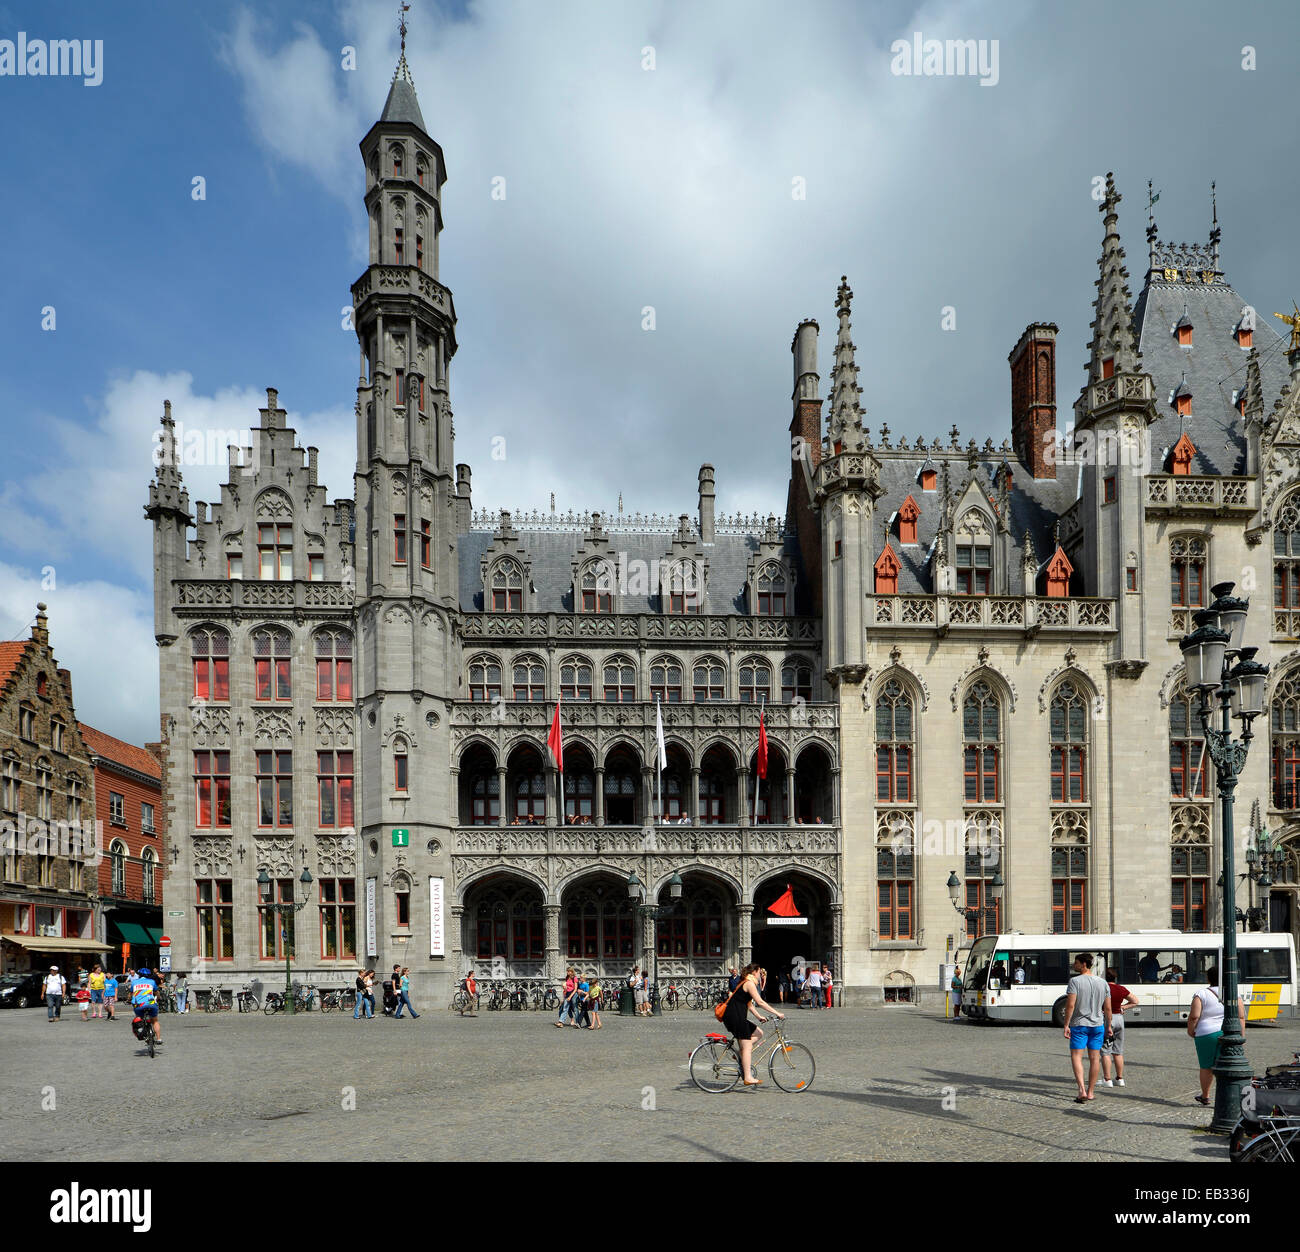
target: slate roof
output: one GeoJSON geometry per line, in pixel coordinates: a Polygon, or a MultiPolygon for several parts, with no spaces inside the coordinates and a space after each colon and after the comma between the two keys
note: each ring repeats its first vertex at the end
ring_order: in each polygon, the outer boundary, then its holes
{"type": "MultiPolygon", "coordinates": [[[[1232,335],[1246,303],[1225,280],[1211,283],[1170,283],[1153,279],[1146,284],[1135,305],[1134,317],[1143,369],[1152,376],[1158,417],[1150,429],[1153,473],[1167,472],[1164,459],[1184,428],[1198,451],[1191,465],[1192,474],[1244,474],[1246,456],[1244,422],[1233,403],[1233,393],[1245,387],[1248,350],[1240,348],[1232,335]],[[1192,393],[1191,414],[1181,419],[1172,406],[1169,395],[1178,389],[1184,375],[1192,393]],[[1185,308],[1193,327],[1191,347],[1180,347],[1172,330],[1182,317],[1185,308]]],[[[1276,333],[1270,313],[1257,309],[1253,341],[1258,351],[1266,415],[1289,376],[1285,338],[1276,333]]]]}
{"type": "MultiPolygon", "coordinates": [[[[876,504],[876,519],[893,517],[910,492],[920,507],[916,545],[900,545],[897,520],[890,523],[890,540],[901,562],[898,580],[899,594],[933,594],[929,553],[937,533],[942,505],[942,464],[948,463],[950,491],[957,497],[973,474],[987,497],[997,500],[993,479],[1005,455],[1013,470],[1010,495],[1012,550],[1009,573],[1009,589],[1012,594],[1034,594],[1034,589],[1021,587],[1022,542],[1026,529],[1031,532],[1038,566],[1049,559],[1054,552],[1053,529],[1058,516],[1073,504],[1078,495],[1078,467],[1061,467],[1057,479],[1034,480],[1012,454],[999,451],[981,455],[974,471],[969,468],[967,451],[923,449],[890,451],[876,448],[872,451],[881,463],[880,481],[886,492],[876,504]],[[927,458],[939,472],[935,492],[922,492],[916,475],[927,458]]],[[[872,544],[873,555],[878,556],[883,547],[879,520],[872,544]]]]}
{"type": "MultiPolygon", "coordinates": [[[[572,612],[572,559],[584,544],[585,530],[538,530],[517,528],[518,539],[531,564],[536,612],[572,612]]],[[[704,546],[707,596],[704,608],[710,614],[747,614],[745,582],[749,560],[759,549],[760,532],[749,534],[716,534],[713,545],[704,546]]],[[[467,612],[484,610],[480,559],[493,542],[493,534],[481,529],[459,534],[457,544],[461,609],[467,612]]],[[[606,530],[613,552],[625,554],[630,570],[633,561],[661,562],[669,555],[674,536],[665,532],[625,532],[606,530]]],[[[657,580],[648,595],[623,595],[621,611],[629,613],[659,613],[657,580]]],[[[793,538],[785,536],[785,556],[794,566],[793,538]]]]}
{"type": "Polygon", "coordinates": [[[90,752],[157,780],[161,782],[161,764],[155,756],[143,748],[127,743],[94,728],[82,722],[79,727],[83,743],[90,752]]]}
{"type": "Polygon", "coordinates": [[[408,123],[414,125],[427,133],[412,82],[399,74],[391,86],[380,121],[408,123]]]}

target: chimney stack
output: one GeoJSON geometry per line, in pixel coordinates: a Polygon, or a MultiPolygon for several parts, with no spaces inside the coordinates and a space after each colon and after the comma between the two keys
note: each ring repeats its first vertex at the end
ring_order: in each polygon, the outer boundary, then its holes
{"type": "Polygon", "coordinates": [[[1017,457],[1034,479],[1056,479],[1056,410],[1055,345],[1058,328],[1055,324],[1034,323],[1028,326],[1008,358],[1011,370],[1012,396],[1012,444],[1017,457]]]}
{"type": "Polygon", "coordinates": [[[47,625],[46,604],[38,601],[35,623],[32,629],[32,640],[43,646],[48,646],[49,639],[47,625]]]}
{"type": "Polygon", "coordinates": [[[458,533],[467,533],[470,528],[472,512],[471,483],[471,467],[467,464],[461,463],[456,466],[457,483],[456,488],[456,523],[458,533]]]}
{"type": "Polygon", "coordinates": [[[714,467],[710,464],[703,464],[699,472],[699,526],[701,543],[712,546],[715,540],[715,490],[714,467]]]}

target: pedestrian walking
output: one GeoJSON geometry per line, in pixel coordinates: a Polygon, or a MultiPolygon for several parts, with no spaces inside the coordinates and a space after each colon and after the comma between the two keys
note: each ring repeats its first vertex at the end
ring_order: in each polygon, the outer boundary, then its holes
{"type": "Polygon", "coordinates": [[[91,994],[88,985],[82,985],[77,988],[74,997],[80,1009],[81,1019],[83,1022],[89,1020],[88,1015],[91,994]]]}
{"type": "Polygon", "coordinates": [[[591,1029],[599,1029],[603,1028],[599,1013],[603,989],[598,976],[591,981],[589,1001],[592,1020],[591,1029]]]}
{"type": "Polygon", "coordinates": [[[356,1003],[354,1011],[354,1020],[359,1020],[364,1013],[365,1018],[373,1019],[374,1013],[374,999],[371,990],[373,983],[373,971],[359,970],[355,983],[356,991],[356,1003]]]}
{"type": "Polygon", "coordinates": [[[90,990],[91,1016],[97,1019],[103,1015],[103,997],[105,978],[101,965],[96,963],[93,967],[88,978],[88,986],[90,990]]]}
{"type": "Polygon", "coordinates": [[[728,993],[734,992],[740,981],[740,977],[738,971],[735,967],[729,967],[728,972],[729,976],[728,981],[728,993]]]}
{"type": "Polygon", "coordinates": [[[806,978],[806,973],[804,967],[795,964],[792,968],[791,980],[792,988],[792,1003],[797,1006],[800,1002],[806,978]]]}
{"type": "Polygon", "coordinates": [[[823,984],[825,989],[825,1008],[834,1008],[833,987],[833,981],[832,972],[829,966],[823,964],[822,969],[823,984]]]}
{"type": "Polygon", "coordinates": [[[1102,1073],[1102,1085],[1125,1087],[1123,1058],[1125,1031],[1124,1008],[1138,1004],[1138,998],[1119,982],[1114,968],[1107,968],[1106,977],[1111,997],[1112,1017],[1110,1034],[1102,1049],[1101,1061],[1102,1073]],[[1112,1062],[1115,1070],[1112,1079],[1112,1062]]]}
{"type": "MultiPolygon", "coordinates": [[[[478,991],[477,982],[474,975],[474,970],[470,968],[462,985],[467,995],[467,1007],[471,1016],[477,1016],[476,1011],[478,1000],[478,991]]],[[[463,1010],[461,1015],[465,1016],[463,1010]]]]}
{"type": "Polygon", "coordinates": [[[61,1008],[67,985],[66,979],[62,976],[57,966],[51,966],[43,984],[47,1008],[47,1021],[53,1022],[61,1019],[61,1008]]]}
{"type": "MultiPolygon", "coordinates": [[[[1187,1020],[1187,1035],[1193,1038],[1197,1054],[1199,1069],[1200,1093],[1196,1098],[1197,1104],[1206,1105],[1210,1104],[1209,1092],[1214,1077],[1213,1069],[1218,1057],[1219,1042],[1222,1036],[1225,1010],[1221,997],[1217,967],[1211,966],[1205,970],[1208,984],[1193,995],[1187,1020]]],[[[1243,1037],[1246,1027],[1246,1015],[1242,999],[1238,997],[1238,1011],[1243,1037]]]]}
{"type": "Polygon", "coordinates": [[[557,1027],[563,1028],[567,1018],[570,1024],[576,1024],[573,1019],[574,1006],[573,1001],[576,994],[577,980],[574,969],[570,966],[566,971],[561,1001],[556,1023],[557,1027]]]}
{"type": "Polygon", "coordinates": [[[1091,973],[1093,958],[1091,953],[1084,952],[1077,955],[1073,964],[1075,974],[1067,984],[1064,1033],[1069,1043],[1072,1070],[1078,1087],[1075,1103],[1084,1103],[1095,1099],[1095,1090],[1100,1073],[1100,1053],[1105,1038],[1111,1034],[1112,1009],[1110,988],[1105,981],[1091,973]],[[1088,1053],[1088,1076],[1085,1088],[1084,1069],[1084,1052],[1088,1053]]]}
{"type": "Polygon", "coordinates": [[[584,978],[580,978],[578,982],[574,1001],[577,1019],[574,1024],[580,1028],[591,1025],[589,1012],[590,1002],[590,983],[584,978]]]}
{"type": "Polygon", "coordinates": [[[409,998],[409,967],[402,967],[396,974],[400,1001],[395,1018],[401,1019],[403,1007],[409,1011],[410,1017],[414,1019],[420,1016],[415,1010],[409,998]]]}
{"type": "Polygon", "coordinates": [[[104,1000],[105,1020],[115,1020],[115,1011],[118,989],[118,980],[114,974],[108,971],[105,975],[104,986],[104,1000]]]}
{"type": "Polygon", "coordinates": [[[178,1014],[188,1013],[188,981],[186,973],[182,972],[177,980],[175,989],[178,1014]]]}
{"type": "Polygon", "coordinates": [[[821,1007],[822,995],[822,977],[820,964],[813,964],[808,970],[806,985],[811,993],[811,1007],[817,1010],[821,1007]]]}
{"type": "Polygon", "coordinates": [[[637,1016],[650,1016],[650,1010],[647,981],[644,975],[640,972],[639,967],[635,967],[631,980],[633,988],[637,1016]]]}
{"type": "Polygon", "coordinates": [[[964,985],[960,971],[960,966],[954,966],[954,972],[951,982],[951,989],[954,1021],[961,1017],[962,997],[964,985]]]}

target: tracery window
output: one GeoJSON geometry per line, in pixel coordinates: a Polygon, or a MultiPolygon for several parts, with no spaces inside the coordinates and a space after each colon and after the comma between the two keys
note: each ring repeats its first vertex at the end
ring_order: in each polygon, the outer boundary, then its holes
{"type": "Polygon", "coordinates": [[[881,688],[876,701],[876,762],[877,800],[910,804],[913,800],[913,705],[911,696],[897,680],[891,679],[881,688]]]}
{"type": "Polygon", "coordinates": [[[1206,558],[1207,550],[1205,540],[1199,536],[1185,535],[1172,538],[1170,542],[1171,602],[1172,607],[1194,608],[1203,607],[1205,603],[1206,558]]]}
{"type": "Polygon", "coordinates": [[[518,564],[511,560],[502,560],[494,567],[491,576],[491,606],[493,612],[522,612],[522,572],[518,564]]]}
{"type": "Polygon", "coordinates": [[[1073,682],[1064,682],[1057,689],[1052,699],[1050,713],[1051,797],[1052,803],[1084,803],[1087,799],[1086,773],[1087,735],[1087,700],[1083,692],[1073,682]]]}
{"type": "Polygon", "coordinates": [[[974,684],[966,696],[963,706],[963,725],[964,795],[967,802],[998,802],[1001,797],[999,781],[1000,753],[1000,702],[988,683],[982,681],[974,684]]]}

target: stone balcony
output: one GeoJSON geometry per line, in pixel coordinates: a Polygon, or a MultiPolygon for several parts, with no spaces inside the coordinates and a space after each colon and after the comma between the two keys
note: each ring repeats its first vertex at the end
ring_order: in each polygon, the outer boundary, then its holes
{"type": "Polygon", "coordinates": [[[330,616],[328,610],[336,609],[339,615],[351,614],[354,606],[354,588],[340,582],[293,580],[198,579],[194,580],[176,580],[173,584],[177,612],[183,616],[203,616],[215,609],[220,615],[238,617],[241,610],[271,616],[305,613],[330,616]]]}
{"type": "Polygon", "coordinates": [[[815,647],[820,644],[821,632],[819,619],[803,617],[697,614],[672,615],[656,614],[504,613],[465,613],[462,633],[465,641],[514,643],[535,641],[540,644],[550,639],[573,639],[629,645],[671,642],[727,645],[732,642],[756,645],[799,643],[815,647]]]}
{"type": "Polygon", "coordinates": [[[377,289],[387,294],[405,292],[423,299],[448,316],[454,318],[451,291],[414,265],[381,265],[370,267],[351,287],[354,305],[358,306],[377,289]]]}
{"type": "Polygon", "coordinates": [[[1032,636],[1043,630],[1104,634],[1114,632],[1115,605],[1112,599],[1075,597],[1066,598],[946,595],[868,595],[867,629],[883,626],[944,634],[953,629],[1032,636]]]}
{"type": "Polygon", "coordinates": [[[1148,514],[1167,516],[1250,516],[1259,509],[1259,487],[1257,479],[1245,477],[1152,475],[1146,479],[1146,509],[1148,514]]]}

